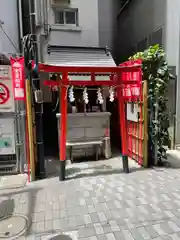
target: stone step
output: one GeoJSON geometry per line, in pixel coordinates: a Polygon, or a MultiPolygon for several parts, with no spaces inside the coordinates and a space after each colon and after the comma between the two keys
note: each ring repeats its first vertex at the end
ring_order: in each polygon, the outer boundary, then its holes
{"type": "Polygon", "coordinates": [[[180,168],[180,150],[168,150],[167,153],[167,161],[170,166],[174,168],[180,168]]]}
{"type": "Polygon", "coordinates": [[[24,187],[26,185],[28,177],[27,178],[27,174],[17,174],[19,175],[4,176],[0,178],[0,190],[3,189],[8,189],[17,188],[24,187]]]}

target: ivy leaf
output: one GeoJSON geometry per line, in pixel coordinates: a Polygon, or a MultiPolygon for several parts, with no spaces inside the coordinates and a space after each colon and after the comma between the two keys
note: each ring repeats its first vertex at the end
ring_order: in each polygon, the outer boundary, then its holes
{"type": "Polygon", "coordinates": [[[148,79],[148,105],[149,125],[148,129],[149,137],[151,144],[151,152],[154,152],[154,148],[157,147],[158,151],[157,156],[153,156],[158,158],[158,163],[162,164],[163,160],[167,157],[166,153],[166,149],[164,148],[164,144],[166,144],[169,139],[169,130],[168,132],[170,114],[167,105],[168,101],[167,94],[169,79],[173,79],[175,78],[169,71],[168,64],[165,58],[165,53],[163,49],[157,44],[150,47],[143,52],[141,52],[136,54],[131,58],[136,59],[141,58],[143,61],[143,69],[144,79],[148,79]],[[158,116],[155,116],[157,112],[158,116]],[[158,94],[158,99],[157,97],[158,94]],[[158,147],[157,145],[158,142],[158,147]]]}
{"type": "MultiPolygon", "coordinates": [[[[164,84],[165,83],[163,79],[161,78],[155,78],[155,81],[159,83],[160,84],[164,84]]],[[[159,86],[160,86],[160,85],[159,84],[159,86]]]]}
{"type": "Polygon", "coordinates": [[[161,68],[159,69],[158,69],[157,73],[162,76],[166,75],[165,74],[165,70],[161,68]]]}

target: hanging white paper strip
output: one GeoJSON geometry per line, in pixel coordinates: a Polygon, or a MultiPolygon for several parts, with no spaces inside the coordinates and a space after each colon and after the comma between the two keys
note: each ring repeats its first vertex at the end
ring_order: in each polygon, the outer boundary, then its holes
{"type": "Polygon", "coordinates": [[[88,95],[87,88],[84,88],[83,95],[83,99],[86,105],[87,104],[89,103],[88,95]]]}
{"type": "Polygon", "coordinates": [[[112,87],[110,87],[109,92],[109,98],[110,102],[113,102],[114,100],[115,93],[114,92],[114,88],[112,87]]]}
{"type": "Polygon", "coordinates": [[[104,101],[103,98],[101,91],[101,90],[102,89],[98,88],[97,95],[97,99],[100,104],[103,104],[104,101]]]}
{"type": "Polygon", "coordinates": [[[74,102],[75,101],[74,94],[73,87],[74,86],[70,87],[69,92],[69,100],[70,102],[74,102]]]}

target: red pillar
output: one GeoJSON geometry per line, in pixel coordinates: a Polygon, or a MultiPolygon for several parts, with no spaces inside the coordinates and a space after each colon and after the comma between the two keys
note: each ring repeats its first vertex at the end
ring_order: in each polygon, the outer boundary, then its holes
{"type": "MultiPolygon", "coordinates": [[[[120,120],[119,118],[120,130],[121,139],[122,149],[122,154],[123,170],[125,173],[129,173],[128,158],[128,146],[127,131],[126,118],[126,114],[125,103],[122,94],[122,89],[120,86],[117,91],[118,91],[118,101],[120,120]]],[[[120,82],[120,79],[118,79],[118,82],[120,82]]]]}
{"type": "Polygon", "coordinates": [[[62,132],[61,133],[59,137],[60,149],[60,173],[59,177],[60,181],[64,181],[65,179],[65,174],[66,156],[66,139],[67,121],[67,90],[68,76],[68,72],[64,72],[62,76],[62,84],[60,88],[60,97],[59,95],[60,101],[60,111],[61,115],[60,122],[60,126],[59,126],[61,131],[58,132],[62,132]]]}

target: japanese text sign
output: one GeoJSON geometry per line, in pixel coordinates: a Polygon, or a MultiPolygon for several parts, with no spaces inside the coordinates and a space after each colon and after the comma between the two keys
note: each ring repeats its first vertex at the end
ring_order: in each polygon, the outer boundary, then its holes
{"type": "Polygon", "coordinates": [[[24,57],[18,57],[16,58],[12,58],[10,59],[12,68],[12,83],[14,95],[14,99],[17,100],[25,100],[25,80],[24,63],[24,57]]]}

